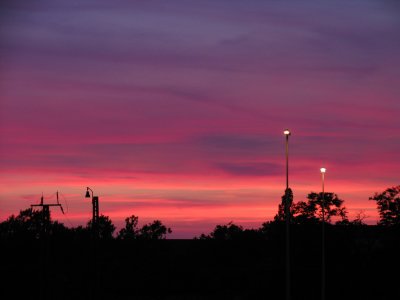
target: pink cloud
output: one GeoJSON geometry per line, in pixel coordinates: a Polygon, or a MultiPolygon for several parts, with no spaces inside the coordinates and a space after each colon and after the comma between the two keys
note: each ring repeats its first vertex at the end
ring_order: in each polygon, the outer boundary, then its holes
{"type": "Polygon", "coordinates": [[[43,192],[63,191],[71,205],[68,218],[77,224],[84,224],[90,215],[90,207],[81,196],[86,185],[94,187],[101,199],[101,209],[121,225],[124,217],[133,212],[144,220],[160,218],[174,228],[176,237],[187,237],[209,230],[218,223],[236,221],[247,226],[257,226],[274,215],[284,189],[284,140],[281,131],[288,126],[293,132],[290,142],[290,181],[297,200],[303,200],[309,192],[320,189],[319,167],[327,166],[327,188],[343,197],[352,217],[361,209],[367,210],[369,224],[377,221],[375,204],[367,199],[374,193],[398,183],[399,123],[399,89],[397,81],[399,67],[398,12],[384,3],[349,4],[345,2],[319,3],[308,1],[297,3],[228,2],[217,5],[212,1],[189,5],[176,2],[123,3],[118,7],[102,0],[74,6],[44,1],[26,6],[4,4],[0,49],[3,60],[0,78],[0,157],[1,219],[29,205],[43,192]]]}

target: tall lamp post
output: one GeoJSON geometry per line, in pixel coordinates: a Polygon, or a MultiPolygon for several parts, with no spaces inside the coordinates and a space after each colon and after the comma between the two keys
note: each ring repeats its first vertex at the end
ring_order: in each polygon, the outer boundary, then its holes
{"type": "Polygon", "coordinates": [[[325,276],[325,198],[325,178],[326,168],[322,167],[324,168],[320,168],[322,179],[322,200],[321,204],[322,210],[322,253],[321,258],[322,256],[321,267],[321,299],[324,300],[325,298],[325,281],[326,283],[325,276]]]}
{"type": "Polygon", "coordinates": [[[286,299],[289,300],[291,299],[291,279],[290,270],[291,272],[290,263],[290,214],[289,191],[289,137],[291,133],[288,129],[284,130],[284,134],[286,138],[286,182],[285,199],[285,203],[284,208],[285,212],[286,242],[285,248],[286,252],[286,299]]]}
{"type": "Polygon", "coordinates": [[[97,228],[99,217],[99,205],[98,196],[94,196],[93,194],[93,190],[91,188],[87,187],[85,198],[92,198],[92,225],[93,231],[97,233],[97,228]]]}

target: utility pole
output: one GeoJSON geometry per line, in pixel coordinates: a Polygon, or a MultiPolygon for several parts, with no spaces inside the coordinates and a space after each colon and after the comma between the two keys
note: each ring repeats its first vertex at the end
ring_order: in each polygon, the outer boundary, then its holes
{"type": "Polygon", "coordinates": [[[50,207],[60,207],[62,213],[65,214],[62,206],[59,202],[59,195],[57,190],[56,196],[57,196],[57,203],[44,204],[44,198],[43,193],[41,197],[40,204],[35,204],[31,205],[32,211],[36,207],[42,207],[42,220],[40,237],[42,241],[42,249],[40,257],[41,257],[41,275],[40,294],[40,298],[44,300],[48,298],[47,296],[49,293],[47,285],[47,264],[49,252],[47,242],[48,233],[51,219],[50,214],[50,207]]]}
{"type": "Polygon", "coordinates": [[[44,204],[44,197],[42,193],[40,204],[35,204],[31,205],[31,209],[33,209],[36,207],[41,207],[42,209],[42,232],[43,234],[47,234],[49,228],[50,222],[50,207],[60,207],[62,213],[64,214],[64,211],[62,206],[59,202],[59,195],[57,190],[56,194],[57,198],[57,203],[48,204],[44,204]]]}

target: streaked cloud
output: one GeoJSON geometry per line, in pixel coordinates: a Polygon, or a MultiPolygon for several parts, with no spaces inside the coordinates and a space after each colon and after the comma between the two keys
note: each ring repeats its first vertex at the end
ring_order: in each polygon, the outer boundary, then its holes
{"type": "MultiPolygon", "coordinates": [[[[28,205],[34,196],[60,189],[71,203],[70,218],[81,224],[90,216],[80,194],[83,186],[92,185],[104,201],[102,208],[121,224],[123,216],[137,210],[144,220],[160,215],[177,227],[177,236],[191,236],[205,231],[218,222],[237,220],[250,226],[272,218],[284,188],[284,144],[282,129],[289,127],[293,132],[290,142],[290,181],[297,199],[303,199],[309,191],[319,189],[319,166],[327,166],[328,187],[344,198],[352,214],[361,207],[373,211],[373,203],[367,200],[372,193],[398,183],[397,158],[400,149],[398,116],[400,111],[398,78],[400,74],[399,8],[395,1],[269,1],[143,1],[139,2],[94,0],[79,2],[41,0],[37,1],[3,1],[1,5],[0,34],[1,71],[0,76],[0,177],[2,217],[28,205]]],[[[377,215],[369,214],[372,224],[377,215]]]]}

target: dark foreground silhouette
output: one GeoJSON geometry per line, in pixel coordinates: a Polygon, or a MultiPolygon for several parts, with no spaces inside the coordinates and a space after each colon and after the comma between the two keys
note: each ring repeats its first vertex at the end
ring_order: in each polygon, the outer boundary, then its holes
{"type": "Polygon", "coordinates": [[[42,210],[23,209],[17,216],[13,215],[0,224],[0,240],[1,278],[0,299],[215,299],[285,299],[285,244],[285,224],[284,201],[290,200],[289,216],[290,242],[291,299],[321,299],[322,261],[326,261],[326,299],[400,299],[400,259],[400,185],[369,198],[377,202],[380,219],[377,226],[367,226],[363,221],[365,215],[361,212],[353,221],[349,220],[342,200],[334,193],[310,193],[305,201],[293,203],[293,195],[290,189],[286,190],[274,221],[266,222],[258,229],[245,229],[235,224],[218,225],[211,233],[192,240],[165,240],[166,236],[172,231],[159,220],[138,227],[138,217],[133,215],[125,219],[125,226],[116,234],[114,225],[109,217],[101,215],[93,221],[89,221],[86,227],[68,228],[56,221],[51,220],[49,208],[41,201],[42,210]],[[322,227],[325,228],[325,260],[321,259],[322,251],[322,227]],[[337,220],[333,226],[333,217],[337,220]]]}
{"type": "MultiPolygon", "coordinates": [[[[183,240],[95,239],[89,235],[60,233],[42,238],[12,238],[2,239],[0,248],[1,268],[1,280],[0,299],[20,298],[25,299],[284,299],[285,284],[284,229],[283,224],[277,223],[268,227],[268,231],[262,235],[242,234],[227,240],[215,238],[211,239],[183,240]]],[[[366,226],[337,226],[327,225],[326,248],[327,269],[326,280],[327,299],[400,299],[399,279],[400,227],[366,226]]],[[[291,249],[292,255],[292,299],[320,299],[320,258],[321,253],[320,226],[316,224],[303,225],[293,225],[291,249]]]]}

